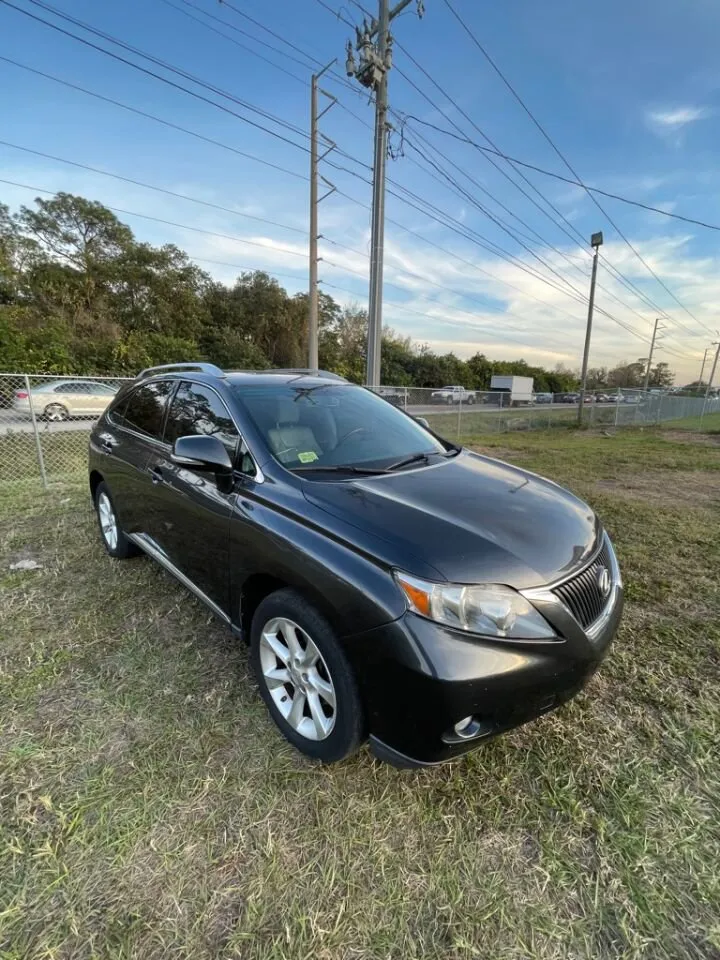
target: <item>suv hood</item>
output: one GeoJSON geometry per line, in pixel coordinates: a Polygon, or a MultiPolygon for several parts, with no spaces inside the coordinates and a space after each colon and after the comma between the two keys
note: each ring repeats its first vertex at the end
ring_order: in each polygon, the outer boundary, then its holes
{"type": "Polygon", "coordinates": [[[600,529],[595,513],[584,503],[553,482],[499,461],[464,451],[454,458],[429,467],[345,482],[306,481],[303,485],[305,498],[315,506],[358,528],[357,545],[365,544],[367,534],[391,544],[394,564],[410,573],[420,570],[427,577],[427,564],[437,570],[441,578],[460,583],[499,582],[521,589],[543,585],[568,575],[588,559],[598,540],[600,529]]]}

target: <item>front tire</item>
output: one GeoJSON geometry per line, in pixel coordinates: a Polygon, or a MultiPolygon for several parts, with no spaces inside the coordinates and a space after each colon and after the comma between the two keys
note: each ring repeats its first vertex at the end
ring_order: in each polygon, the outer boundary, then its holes
{"type": "Polygon", "coordinates": [[[125,559],[138,555],[140,551],[133,542],[126,537],[119,524],[113,501],[106,483],[102,481],[98,486],[95,492],[95,505],[102,541],[106,551],[111,557],[118,559],[125,559]]]}
{"type": "Polygon", "coordinates": [[[282,589],[266,597],[259,605],[252,619],[250,657],[261,695],[275,723],[289,742],[305,755],[326,763],[342,760],[356,751],[364,740],[364,713],[353,672],[331,626],[318,610],[293,589],[282,589]]]}

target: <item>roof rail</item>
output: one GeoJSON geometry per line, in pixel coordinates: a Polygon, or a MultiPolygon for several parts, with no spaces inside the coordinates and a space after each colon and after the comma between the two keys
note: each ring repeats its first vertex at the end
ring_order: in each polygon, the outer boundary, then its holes
{"type": "Polygon", "coordinates": [[[250,372],[276,374],[284,374],[307,375],[325,379],[334,380],[341,382],[347,382],[346,378],[334,373],[320,369],[314,368],[269,368],[269,369],[253,371],[246,371],[250,372]]]}
{"type": "Polygon", "coordinates": [[[201,362],[185,362],[155,366],[144,369],[136,376],[136,380],[142,379],[154,375],[164,373],[171,373],[177,371],[195,371],[205,373],[216,377],[223,378],[226,376],[225,372],[217,366],[211,363],[201,362]]]}

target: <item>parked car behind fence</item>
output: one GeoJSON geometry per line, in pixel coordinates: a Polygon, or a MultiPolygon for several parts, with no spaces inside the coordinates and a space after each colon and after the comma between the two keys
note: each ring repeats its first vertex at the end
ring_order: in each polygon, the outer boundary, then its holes
{"type": "Polygon", "coordinates": [[[118,391],[118,385],[91,380],[73,379],[59,379],[32,386],[29,391],[22,388],[15,391],[13,407],[16,412],[30,416],[32,412],[50,422],[58,422],[81,417],[96,417],[102,414],[118,391]]]}

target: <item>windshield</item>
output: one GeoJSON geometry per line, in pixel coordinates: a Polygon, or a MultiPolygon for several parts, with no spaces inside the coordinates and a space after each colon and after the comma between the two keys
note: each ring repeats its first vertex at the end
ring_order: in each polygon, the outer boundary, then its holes
{"type": "Polygon", "coordinates": [[[312,471],[322,467],[386,468],[418,454],[443,455],[455,447],[440,442],[420,424],[371,391],[351,384],[331,383],[308,386],[300,382],[254,385],[236,384],[233,389],[275,458],[288,469],[312,471]]]}

